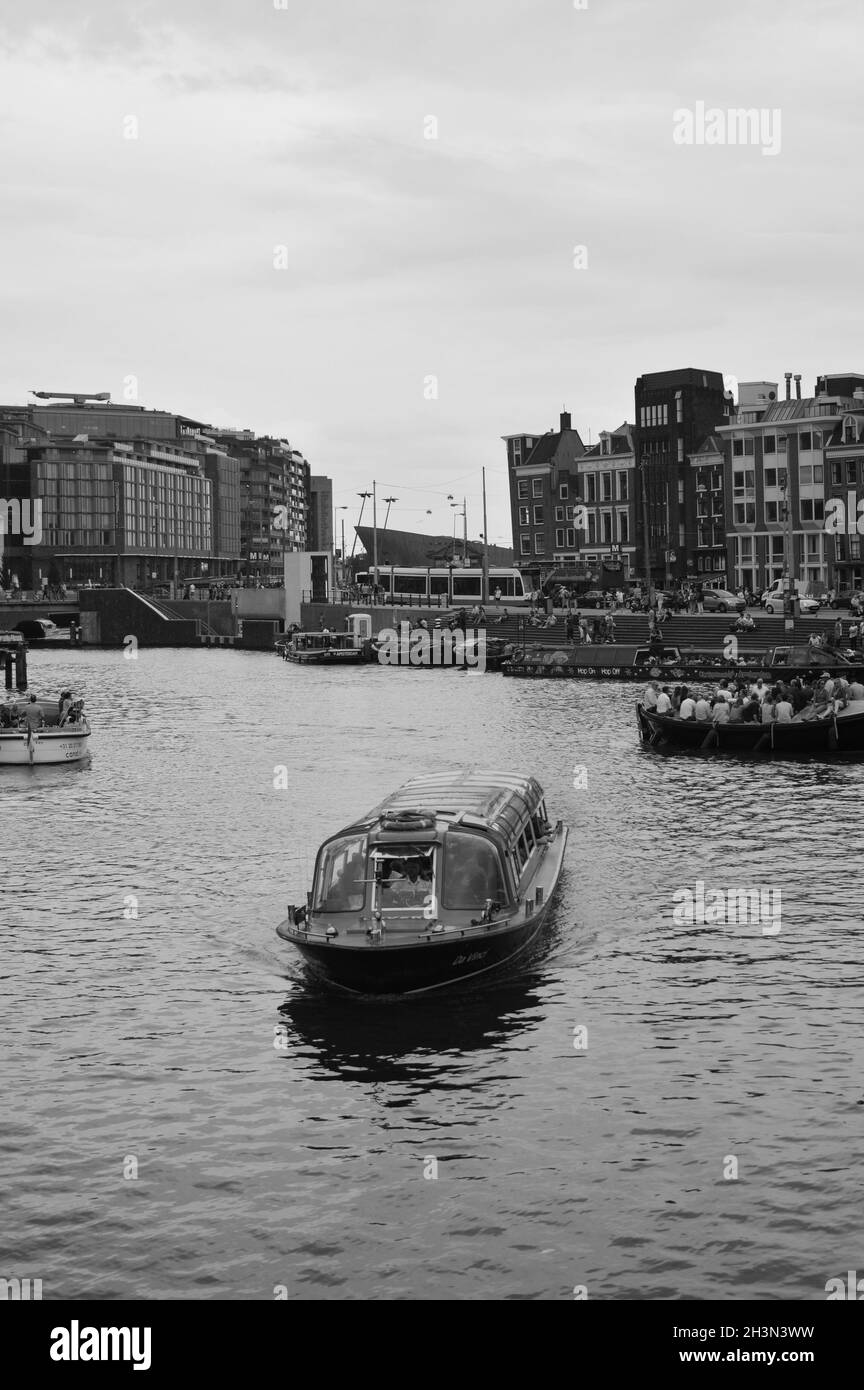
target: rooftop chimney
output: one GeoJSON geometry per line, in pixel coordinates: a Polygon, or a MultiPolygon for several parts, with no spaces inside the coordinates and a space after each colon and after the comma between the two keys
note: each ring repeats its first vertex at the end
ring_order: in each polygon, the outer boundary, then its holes
{"type": "Polygon", "coordinates": [[[784,373],[786,385],[786,400],[791,400],[791,390],[792,372],[786,372],[784,373]]]}
{"type": "Polygon", "coordinates": [[[570,412],[562,411],[560,415],[560,432],[568,431],[572,428],[570,412]]]}
{"type": "Polygon", "coordinates": [[[794,378],[795,382],[796,390],[796,399],[801,399],[801,386],[802,374],[795,374],[794,378]]]}

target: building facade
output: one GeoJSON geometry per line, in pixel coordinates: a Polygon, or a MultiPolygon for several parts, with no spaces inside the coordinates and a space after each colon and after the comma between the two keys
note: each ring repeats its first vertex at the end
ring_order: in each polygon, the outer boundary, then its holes
{"type": "Polygon", "coordinates": [[[719,426],[727,421],[732,399],[726,391],[721,373],[691,369],[646,374],[636,380],[634,442],[638,470],[639,552],[638,566],[641,576],[650,572],[651,584],[669,586],[696,579],[700,554],[696,471],[689,463],[719,426]]]}
{"type": "Polygon", "coordinates": [[[514,562],[523,572],[533,575],[540,582],[557,567],[578,564],[580,540],[576,532],[574,509],[580,500],[578,461],[586,451],[577,430],[573,429],[570,413],[561,412],[558,430],[541,435],[504,435],[507,452],[514,562]]]}
{"type": "Polygon", "coordinates": [[[601,431],[597,444],[588,448],[577,462],[579,500],[584,510],[580,519],[586,524],[577,528],[578,562],[588,577],[600,579],[601,571],[620,574],[622,585],[635,579],[636,545],[635,454],[632,425],[625,423],[613,431],[601,431]]]}
{"type": "Polygon", "coordinates": [[[791,374],[786,375],[786,397],[780,400],[772,383],[741,383],[735,418],[716,431],[724,456],[728,572],[734,585],[760,592],[787,571],[794,578],[828,586],[862,571],[850,536],[834,536],[826,527],[826,495],[841,495],[854,471],[855,487],[864,483],[864,446],[860,443],[864,410],[864,378],[853,375],[818,378],[815,396],[800,397],[800,376],[796,376],[796,396],[791,396],[791,374]]]}
{"type": "MultiPolygon", "coordinates": [[[[284,552],[307,549],[310,506],[310,467],[301,454],[284,440],[256,438],[251,431],[215,431],[189,417],[127,405],[113,405],[106,396],[72,398],[0,409],[0,494],[8,514],[0,530],[2,582],[26,590],[48,584],[93,582],[147,588],[160,583],[234,578],[282,583],[284,552]],[[13,530],[15,516],[36,505],[41,523],[38,537],[13,530]]],[[[329,480],[318,480],[322,496],[329,480]]]]}

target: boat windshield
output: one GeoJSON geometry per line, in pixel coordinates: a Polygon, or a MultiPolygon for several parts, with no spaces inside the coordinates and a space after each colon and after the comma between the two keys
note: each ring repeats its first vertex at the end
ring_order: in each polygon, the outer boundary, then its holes
{"type": "Polygon", "coordinates": [[[483,907],[487,899],[504,904],[507,900],[500,860],[495,846],[477,835],[450,829],[444,838],[443,907],[453,909],[474,909],[483,907]]]}
{"type": "Polygon", "coordinates": [[[345,836],[333,841],[322,850],[317,869],[313,903],[314,910],[325,912],[360,911],[364,907],[367,848],[367,836],[345,836]]]}
{"type": "Polygon", "coordinates": [[[435,864],[434,845],[399,844],[387,849],[379,848],[374,851],[373,856],[376,904],[383,911],[417,912],[425,907],[433,891],[435,864]]]}

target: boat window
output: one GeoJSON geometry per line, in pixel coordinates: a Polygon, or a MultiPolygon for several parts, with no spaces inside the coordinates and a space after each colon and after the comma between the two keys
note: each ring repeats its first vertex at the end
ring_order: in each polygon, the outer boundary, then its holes
{"type": "Polygon", "coordinates": [[[453,909],[481,909],[488,898],[503,904],[507,899],[499,856],[494,846],[479,836],[456,831],[448,831],[444,841],[443,907],[453,909]]]}
{"type": "Polygon", "coordinates": [[[332,842],[322,851],[317,869],[314,899],[314,910],[323,912],[358,911],[364,907],[367,840],[365,836],[346,836],[332,842]]]}
{"type": "Polygon", "coordinates": [[[376,888],[376,904],[381,910],[420,911],[425,907],[433,892],[434,876],[434,847],[405,844],[401,844],[390,849],[376,849],[373,854],[374,877],[376,888]]]}

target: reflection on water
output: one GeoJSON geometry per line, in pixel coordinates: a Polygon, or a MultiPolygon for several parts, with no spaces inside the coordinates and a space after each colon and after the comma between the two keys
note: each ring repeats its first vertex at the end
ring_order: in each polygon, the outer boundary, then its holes
{"type": "Polygon", "coordinates": [[[638,744],[632,686],[520,682],[451,672],[302,669],[260,653],[140,651],[136,662],[108,652],[33,653],[31,673],[50,693],[66,684],[85,696],[94,731],[90,766],[3,772],[2,996],[7,1115],[0,1182],[5,1272],[41,1277],[47,1297],[271,1298],[278,1283],[300,1298],[569,1298],[578,1282],[595,1298],[822,1298],[826,1280],[864,1260],[859,1193],[849,1156],[864,1113],[860,1019],[864,978],[856,854],[864,769],[856,764],[770,763],[661,757],[638,744]],[[540,949],[509,973],[460,990],[383,1005],[324,993],[274,931],[287,903],[306,893],[317,844],[413,775],[469,764],[535,772],[571,833],[561,890],[540,949]],[[710,888],[781,889],[783,930],[772,938],[749,924],[673,924],[674,893],[701,881],[710,888]],[[723,1175],[734,1155],[739,1178],[723,1175]]]}

